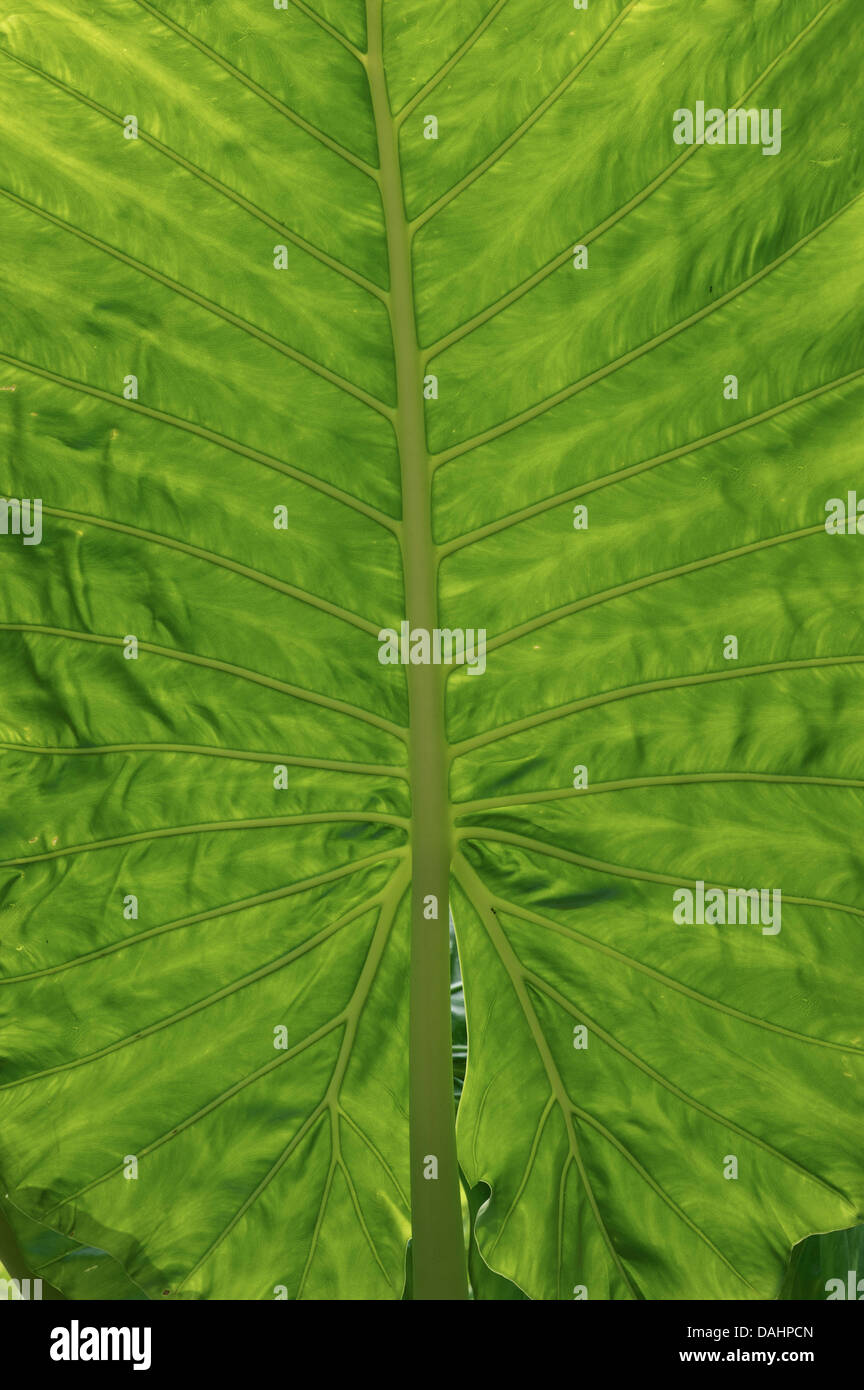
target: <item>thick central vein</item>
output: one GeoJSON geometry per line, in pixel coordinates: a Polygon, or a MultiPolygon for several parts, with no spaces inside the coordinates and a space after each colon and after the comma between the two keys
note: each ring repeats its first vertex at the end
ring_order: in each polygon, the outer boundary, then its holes
{"type": "MultiPolygon", "coordinates": [[[[414,1299],[468,1298],[456,1153],[452,1080],[448,899],[450,851],[442,668],[434,665],[408,665],[407,674],[410,718],[409,757],[412,797],[412,861],[410,1025],[410,1136],[414,1299]],[[436,1159],[437,1177],[429,1178],[429,1158],[436,1159]],[[424,909],[434,901],[433,915],[424,909]]],[[[382,0],[366,0],[368,44],[367,70],[379,149],[379,181],[387,240],[390,276],[390,317],[397,386],[396,432],[400,459],[403,502],[402,549],[406,617],[412,627],[433,631],[437,622],[437,579],[431,519],[431,486],[422,399],[423,370],[416,325],[411,262],[411,234],[404,208],[397,127],[391,111],[384,70],[382,0]]]]}

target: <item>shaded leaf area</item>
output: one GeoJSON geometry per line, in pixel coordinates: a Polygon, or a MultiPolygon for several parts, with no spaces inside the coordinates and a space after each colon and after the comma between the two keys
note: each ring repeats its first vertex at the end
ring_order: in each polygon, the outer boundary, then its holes
{"type": "Polygon", "coordinates": [[[784,1299],[813,1301],[853,1297],[860,1302],[864,1291],[859,1282],[864,1276],[864,1227],[859,1226],[850,1230],[834,1232],[808,1239],[794,1249],[780,1297],[784,1299]]]}
{"type": "Polygon", "coordinates": [[[146,1296],[126,1274],[121,1264],[103,1251],[83,1244],[38,1223],[5,1202],[0,1204],[0,1252],[7,1260],[7,1269],[0,1262],[0,1277],[31,1281],[31,1298],[34,1278],[42,1281],[41,1297],[46,1300],[73,1299],[123,1301],[146,1301],[146,1296]],[[64,1293],[59,1292],[57,1284],[62,1285],[64,1293]]]}
{"type": "Polygon", "coordinates": [[[488,1187],[481,1183],[467,1193],[469,1228],[468,1266],[471,1289],[474,1299],[480,1301],[525,1301],[527,1297],[518,1286],[489,1267],[481,1256],[474,1230],[478,1214],[489,1195],[488,1187]]]}

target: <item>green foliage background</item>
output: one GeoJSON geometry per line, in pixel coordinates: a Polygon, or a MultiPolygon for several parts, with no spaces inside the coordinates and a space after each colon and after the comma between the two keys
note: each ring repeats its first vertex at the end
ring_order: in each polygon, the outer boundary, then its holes
{"type": "MultiPolygon", "coordinates": [[[[824,532],[825,501],[854,487],[862,392],[861,28],[853,0],[592,0],[585,12],[559,0],[385,0],[383,54],[405,209],[387,223],[369,79],[381,0],[213,0],[36,0],[26,7],[0,0],[4,321],[0,357],[5,496],[44,498],[43,543],[2,536],[0,762],[7,805],[0,828],[0,1169],[6,1214],[31,1261],[70,1296],[176,1298],[400,1298],[409,1228],[407,1019],[410,919],[411,737],[405,670],[377,662],[377,632],[405,618],[405,397],[395,387],[407,321],[392,313],[389,249],[396,229],[412,237],[415,403],[429,375],[419,488],[427,490],[441,625],[489,630],[487,673],[451,673],[438,761],[448,760],[454,916],[465,988],[468,1055],[457,1140],[474,1230],[470,1266],[478,1296],[566,1300],[583,1283],[593,1299],[776,1298],[794,1245],[813,1233],[853,1227],[864,1215],[860,1138],[864,791],[862,541],[824,532]],[[672,144],[672,111],[701,101],[782,109],[783,152],[672,144]],[[674,926],[671,892],[696,883],[783,889],[783,932],[674,926]],[[740,1157],[739,1181],[721,1179],[726,1154],[740,1157]],[[573,530],[573,506],[588,506],[589,529],[573,530]],[[574,245],[588,247],[589,269],[573,269],[574,245]]],[[[812,1296],[857,1248],[839,1240],[806,1247],[786,1285],[812,1296]]]]}

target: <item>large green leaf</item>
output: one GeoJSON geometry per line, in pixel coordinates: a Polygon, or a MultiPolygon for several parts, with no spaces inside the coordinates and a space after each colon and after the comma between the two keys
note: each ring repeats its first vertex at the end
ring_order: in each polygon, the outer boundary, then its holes
{"type": "MultiPolygon", "coordinates": [[[[117,1284],[156,1298],[399,1299],[410,1233],[415,1298],[466,1296],[452,1095],[448,875],[465,988],[469,1057],[458,1122],[458,1156],[477,1212],[473,1270],[498,1272],[532,1299],[776,1298],[795,1242],[861,1219],[860,1092],[864,746],[860,537],[825,533],[825,502],[857,486],[850,444],[862,401],[862,158],[854,94],[863,43],[850,0],[382,0],[99,0],[0,2],[4,320],[0,356],[7,497],[44,499],[42,544],[1,535],[3,660],[0,1175],[24,1250],[27,1220],[123,1267],[117,1284]],[[782,931],[674,923],[673,891],[697,884],[782,891],[782,931]],[[377,633],[413,624],[488,630],[486,672],[438,666],[380,664],[377,633]],[[674,143],[674,112],[700,103],[782,111],[782,149],[674,143]]],[[[81,1297],[81,1278],[60,1257],[51,1278],[81,1297]]]]}

